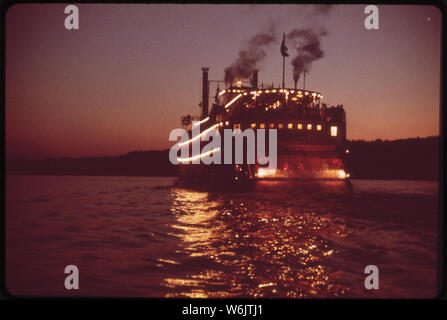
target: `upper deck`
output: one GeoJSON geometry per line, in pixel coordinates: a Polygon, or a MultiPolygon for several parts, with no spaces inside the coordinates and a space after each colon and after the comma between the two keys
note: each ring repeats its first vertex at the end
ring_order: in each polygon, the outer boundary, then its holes
{"type": "MultiPolygon", "coordinates": [[[[254,73],[251,85],[243,85],[239,80],[236,85],[231,85],[222,90],[217,90],[210,110],[208,113],[209,95],[209,85],[204,85],[203,89],[202,110],[202,116],[198,118],[205,129],[217,123],[221,129],[278,129],[278,140],[307,144],[331,144],[342,145],[346,139],[346,114],[342,105],[328,107],[325,103],[322,103],[323,96],[320,92],[296,88],[265,87],[262,83],[259,87],[257,80],[257,73],[254,73]]],[[[192,116],[182,117],[182,124],[190,128],[192,116]]],[[[208,84],[207,71],[205,67],[204,74],[204,84],[208,84]]]]}
{"type": "Polygon", "coordinates": [[[254,120],[270,120],[281,121],[289,119],[315,120],[342,125],[345,121],[345,112],[342,105],[334,107],[328,107],[321,101],[323,97],[321,93],[302,89],[280,88],[265,88],[257,89],[239,86],[225,89],[219,92],[210,114],[211,116],[216,115],[223,114],[223,118],[248,118],[254,120]]]}
{"type": "Polygon", "coordinates": [[[346,115],[343,106],[327,107],[322,101],[322,93],[303,89],[281,88],[257,88],[238,86],[232,86],[219,92],[216,96],[209,115],[213,122],[222,122],[226,124],[233,124],[242,129],[248,128],[273,129],[285,129],[289,133],[310,132],[322,133],[326,132],[330,135],[335,135],[334,130],[338,131],[336,135],[343,140],[345,136],[346,122],[346,115]]]}

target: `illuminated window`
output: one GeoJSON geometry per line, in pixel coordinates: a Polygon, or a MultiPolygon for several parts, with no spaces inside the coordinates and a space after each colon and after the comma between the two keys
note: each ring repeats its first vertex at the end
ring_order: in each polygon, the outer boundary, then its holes
{"type": "Polygon", "coordinates": [[[298,124],[297,127],[300,131],[301,130],[303,129],[303,125],[302,124],[298,124]]]}
{"type": "Polygon", "coordinates": [[[240,124],[234,124],[234,129],[240,129],[240,124]]]}
{"type": "Polygon", "coordinates": [[[331,126],[331,136],[337,136],[337,126],[331,126]]]}
{"type": "Polygon", "coordinates": [[[316,128],[317,128],[317,131],[321,131],[322,129],[322,127],[319,123],[316,128]]]}
{"type": "Polygon", "coordinates": [[[254,128],[252,129],[256,128],[256,123],[251,123],[251,128],[254,128]]]}
{"type": "Polygon", "coordinates": [[[270,123],[269,128],[274,128],[275,126],[275,124],[274,123],[270,123]]]}
{"type": "Polygon", "coordinates": [[[261,129],[264,129],[265,128],[265,124],[263,123],[261,123],[260,126],[261,129]]]}
{"type": "Polygon", "coordinates": [[[293,124],[291,123],[288,124],[288,129],[292,129],[293,128],[293,124]]]}
{"type": "Polygon", "coordinates": [[[281,122],[279,125],[278,123],[278,128],[281,129],[283,129],[283,125],[281,122]]]}
{"type": "Polygon", "coordinates": [[[310,130],[312,129],[312,124],[307,124],[307,129],[310,130]]]}

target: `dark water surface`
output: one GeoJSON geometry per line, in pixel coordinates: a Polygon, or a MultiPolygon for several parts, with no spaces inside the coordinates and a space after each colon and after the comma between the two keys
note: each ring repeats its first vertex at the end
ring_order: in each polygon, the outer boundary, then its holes
{"type": "Polygon", "coordinates": [[[165,297],[434,297],[437,285],[437,182],[353,180],[354,191],[350,192],[335,185],[308,186],[285,184],[260,184],[256,191],[244,193],[214,193],[200,192],[174,187],[174,178],[138,177],[94,177],[6,176],[6,266],[7,288],[13,295],[48,295],[165,297]],[[363,269],[370,264],[378,266],[380,274],[380,290],[365,290],[363,269]],[[64,286],[66,265],[77,265],[80,273],[80,289],[68,291],[64,286]]]}

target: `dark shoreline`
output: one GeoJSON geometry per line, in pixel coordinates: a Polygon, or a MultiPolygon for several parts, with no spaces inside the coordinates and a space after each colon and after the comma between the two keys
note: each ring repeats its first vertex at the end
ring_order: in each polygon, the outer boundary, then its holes
{"type": "MultiPolygon", "coordinates": [[[[384,180],[431,180],[435,181],[439,179],[439,137],[429,137],[425,138],[416,138],[387,141],[378,140],[374,141],[353,140],[346,143],[349,153],[347,164],[347,169],[353,179],[384,180]]],[[[141,176],[175,177],[177,168],[169,162],[169,149],[159,151],[135,151],[122,155],[114,157],[57,158],[36,160],[30,159],[11,159],[6,161],[6,174],[74,176],[130,176],[134,177],[141,176]]]]}

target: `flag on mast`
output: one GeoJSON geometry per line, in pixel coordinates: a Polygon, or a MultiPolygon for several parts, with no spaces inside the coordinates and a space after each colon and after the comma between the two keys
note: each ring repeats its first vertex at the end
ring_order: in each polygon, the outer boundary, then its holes
{"type": "Polygon", "coordinates": [[[288,49],[285,44],[285,32],[283,35],[283,39],[281,44],[281,48],[280,48],[282,56],[284,57],[288,57],[290,55],[287,52],[288,49]]]}

